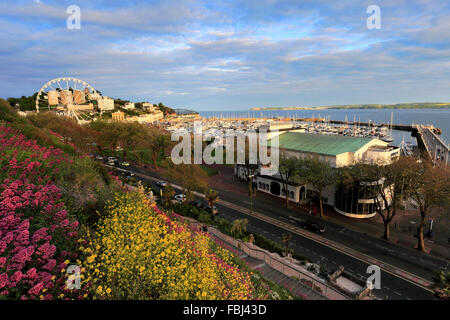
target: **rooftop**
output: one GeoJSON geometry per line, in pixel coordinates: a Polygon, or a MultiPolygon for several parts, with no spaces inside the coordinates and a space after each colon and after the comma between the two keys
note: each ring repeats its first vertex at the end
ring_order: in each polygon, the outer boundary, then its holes
{"type": "MultiPolygon", "coordinates": [[[[283,149],[334,156],[348,152],[355,152],[374,139],[372,138],[353,137],[336,135],[325,135],[294,132],[285,132],[278,136],[279,140],[279,148],[283,149]]],[[[272,139],[267,142],[270,147],[272,139]]]]}

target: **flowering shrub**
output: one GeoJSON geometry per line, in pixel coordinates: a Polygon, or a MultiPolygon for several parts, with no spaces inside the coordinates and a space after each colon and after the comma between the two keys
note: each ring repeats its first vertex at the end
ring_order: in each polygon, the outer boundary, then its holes
{"type": "Polygon", "coordinates": [[[75,259],[77,255],[73,251],[78,229],[78,222],[70,218],[61,201],[61,192],[53,183],[54,176],[58,171],[58,164],[69,161],[60,149],[40,147],[35,141],[26,140],[24,136],[17,131],[1,125],[0,130],[0,282],[0,297],[28,299],[53,299],[64,290],[66,276],[63,271],[71,259],[75,259]]]}
{"type": "Polygon", "coordinates": [[[107,299],[246,299],[253,298],[253,291],[250,276],[240,271],[231,261],[232,255],[222,247],[213,252],[210,238],[204,234],[190,230],[186,225],[173,220],[148,200],[141,190],[118,195],[107,207],[108,217],[99,222],[97,234],[88,236],[91,242],[86,241],[82,248],[86,256],[84,262],[86,272],[84,281],[91,289],[91,293],[94,298],[107,299]]]}

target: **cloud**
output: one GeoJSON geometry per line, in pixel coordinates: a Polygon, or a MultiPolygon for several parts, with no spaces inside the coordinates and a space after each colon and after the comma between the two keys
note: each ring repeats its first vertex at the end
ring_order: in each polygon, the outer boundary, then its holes
{"type": "Polygon", "coordinates": [[[426,1],[380,1],[382,29],[369,31],[366,27],[366,8],[371,1],[246,1],[91,1],[81,6],[82,26],[80,30],[67,30],[65,24],[68,14],[64,11],[71,1],[47,1],[38,3],[20,1],[0,5],[0,40],[3,44],[0,48],[0,97],[30,95],[51,78],[65,75],[78,77],[87,81],[106,95],[133,100],[163,101],[167,105],[197,108],[215,108],[246,107],[258,105],[319,105],[344,103],[393,102],[417,100],[450,101],[449,5],[444,2],[426,1]]]}

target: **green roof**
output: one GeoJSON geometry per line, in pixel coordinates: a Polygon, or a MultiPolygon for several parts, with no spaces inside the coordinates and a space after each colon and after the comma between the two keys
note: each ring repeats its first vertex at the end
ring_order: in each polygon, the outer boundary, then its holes
{"type": "MultiPolygon", "coordinates": [[[[374,139],[370,138],[351,137],[338,135],[325,135],[294,132],[285,132],[278,136],[279,140],[279,148],[282,149],[327,155],[337,156],[336,155],[348,152],[355,152],[374,139]]],[[[273,138],[267,142],[269,147],[273,138]]]]}

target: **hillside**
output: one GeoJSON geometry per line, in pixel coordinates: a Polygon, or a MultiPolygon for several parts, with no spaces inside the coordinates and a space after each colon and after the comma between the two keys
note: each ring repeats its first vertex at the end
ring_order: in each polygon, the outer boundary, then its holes
{"type": "MultiPolygon", "coordinates": [[[[236,257],[210,239],[207,234],[192,229],[149,198],[144,188],[130,189],[102,165],[88,157],[87,152],[114,150],[120,141],[123,156],[158,165],[164,157],[164,134],[144,129],[137,124],[112,125],[101,121],[89,126],[79,126],[75,121],[49,113],[42,113],[23,118],[0,98],[0,299],[33,299],[40,300],[63,299],[260,299],[269,296],[270,289],[262,279],[256,280],[247,270],[241,270],[235,262],[236,257]],[[81,273],[80,287],[67,288],[68,269],[81,273]],[[135,143],[157,143],[161,148],[151,154],[150,149],[133,150],[135,143]]],[[[284,289],[277,296],[289,296],[284,289]]]]}

